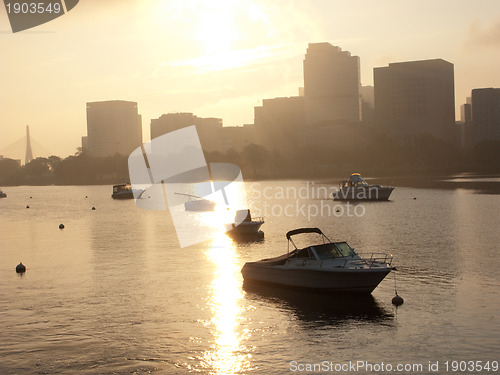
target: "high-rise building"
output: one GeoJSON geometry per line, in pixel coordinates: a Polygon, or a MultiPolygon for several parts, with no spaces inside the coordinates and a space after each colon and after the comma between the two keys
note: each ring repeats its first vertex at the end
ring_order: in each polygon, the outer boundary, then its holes
{"type": "Polygon", "coordinates": [[[472,121],[472,112],[471,97],[467,97],[466,102],[460,106],[461,116],[461,122],[465,124],[470,124],[472,121]]]}
{"type": "Polygon", "coordinates": [[[464,149],[468,149],[472,146],[473,142],[472,125],[472,112],[471,97],[467,97],[466,102],[460,106],[460,121],[456,121],[456,144],[460,147],[464,149]]]}
{"type": "Polygon", "coordinates": [[[379,129],[402,143],[412,143],[416,136],[426,135],[443,140],[447,140],[455,122],[454,87],[454,68],[453,64],[441,59],[391,63],[386,67],[374,68],[375,106],[375,116],[379,129]]]}
{"type": "Polygon", "coordinates": [[[138,108],[136,102],[116,100],[111,101],[93,102],[87,103],[87,133],[86,150],[90,155],[100,157],[112,156],[116,154],[127,156],[135,149],[141,146],[142,142],[142,124],[141,115],[138,114],[138,108]]]}
{"type": "Polygon", "coordinates": [[[304,70],[304,90],[306,125],[344,123],[357,123],[361,121],[360,79],[360,61],[358,56],[351,56],[350,52],[341,50],[341,48],[325,42],[326,43],[309,43],[303,64],[304,70]]]}
{"type": "Polygon", "coordinates": [[[472,111],[472,118],[473,138],[475,144],[485,141],[492,140],[496,141],[500,140],[500,88],[481,88],[472,90],[472,103],[471,107],[472,111]]]}
{"type": "Polygon", "coordinates": [[[300,134],[304,126],[304,97],[300,96],[288,97],[268,99],[264,99],[262,105],[254,108],[254,124],[258,139],[267,149],[275,149],[281,152],[289,152],[291,148],[295,148],[300,139],[300,134]]]}
{"type": "Polygon", "coordinates": [[[164,114],[157,119],[152,119],[150,128],[151,134],[151,140],[162,135],[188,126],[195,125],[202,146],[204,151],[217,151],[221,149],[221,132],[223,128],[223,123],[221,118],[202,118],[197,116],[192,113],[167,113],[169,114],[164,114]]]}

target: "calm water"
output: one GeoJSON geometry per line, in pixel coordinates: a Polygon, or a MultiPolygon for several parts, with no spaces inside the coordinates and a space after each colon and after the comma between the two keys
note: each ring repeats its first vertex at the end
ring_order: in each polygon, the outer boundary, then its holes
{"type": "MultiPolygon", "coordinates": [[[[265,241],[257,243],[236,243],[214,230],[213,241],[180,249],[169,212],[146,211],[136,207],[133,201],[113,201],[110,186],[68,187],[19,187],[3,188],[9,197],[0,201],[0,374],[176,374],[191,373],[214,374],[282,374],[292,372],[291,360],[303,365],[323,362],[344,363],[351,361],[367,361],[372,364],[422,364],[426,374],[429,362],[439,362],[439,373],[445,373],[445,361],[500,361],[500,195],[471,194],[466,191],[396,188],[391,202],[371,203],[349,207],[358,210],[349,217],[346,204],[319,199],[311,193],[316,188],[299,181],[246,183],[248,199],[254,215],[265,214],[265,241]],[[346,240],[360,252],[382,251],[392,253],[397,267],[397,288],[406,303],[397,309],[390,304],[394,293],[394,275],[390,274],[369,297],[360,299],[342,298],[269,289],[243,289],[240,270],[244,262],[282,254],[287,250],[286,231],[304,226],[319,226],[331,239],[346,240]],[[13,270],[21,260],[29,270],[21,277],[13,270]],[[323,214],[307,218],[307,211],[322,206],[323,214]],[[291,188],[303,188],[301,197],[293,197],[291,188]],[[287,186],[289,195],[281,194],[287,186]],[[64,222],[64,231],[57,227],[64,222]]],[[[200,213],[195,220],[207,220],[200,213]]],[[[215,223],[216,215],[208,218],[215,223]]]]}

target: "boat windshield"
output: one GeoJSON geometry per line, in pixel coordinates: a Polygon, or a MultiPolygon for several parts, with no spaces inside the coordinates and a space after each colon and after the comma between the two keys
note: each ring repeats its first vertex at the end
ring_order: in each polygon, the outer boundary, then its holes
{"type": "Polygon", "coordinates": [[[357,186],[368,186],[368,183],[358,174],[354,174],[349,178],[349,182],[350,186],[356,187],[357,186]]]}
{"type": "Polygon", "coordinates": [[[344,257],[351,256],[355,256],[356,254],[352,248],[345,242],[337,242],[333,244],[335,245],[335,247],[339,253],[340,252],[344,257]]]}
{"type": "Polygon", "coordinates": [[[315,245],[314,248],[320,260],[332,258],[341,257],[344,256],[338,250],[333,243],[325,243],[327,244],[315,245]]]}

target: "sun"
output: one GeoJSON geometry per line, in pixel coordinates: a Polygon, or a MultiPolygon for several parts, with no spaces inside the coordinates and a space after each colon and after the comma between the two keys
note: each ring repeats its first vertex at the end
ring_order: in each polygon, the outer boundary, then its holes
{"type": "Polygon", "coordinates": [[[201,0],[158,0],[157,5],[158,13],[162,22],[178,25],[178,31],[183,32],[183,37],[191,41],[192,43],[199,44],[205,55],[209,55],[228,51],[241,36],[241,31],[239,27],[239,21],[248,16],[249,9],[252,8],[252,0],[215,0],[211,1],[201,0]]]}
{"type": "Polygon", "coordinates": [[[269,57],[270,52],[268,46],[254,40],[255,35],[262,35],[269,26],[269,19],[265,9],[253,0],[215,0],[211,1],[201,0],[158,0],[158,19],[169,32],[176,32],[183,46],[190,56],[182,59],[170,60],[167,65],[177,67],[191,67],[197,74],[243,67],[269,57]]]}
{"type": "Polygon", "coordinates": [[[204,55],[210,55],[224,53],[230,51],[235,43],[240,37],[240,32],[235,24],[235,19],[231,15],[229,9],[224,10],[208,11],[204,12],[201,16],[200,22],[196,27],[196,31],[194,36],[195,40],[199,42],[203,48],[204,55]]]}

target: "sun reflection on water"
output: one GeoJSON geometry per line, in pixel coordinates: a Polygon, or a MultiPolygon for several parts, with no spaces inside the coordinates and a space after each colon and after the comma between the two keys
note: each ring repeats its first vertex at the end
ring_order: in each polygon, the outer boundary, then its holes
{"type": "Polygon", "coordinates": [[[242,321],[243,305],[242,301],[243,295],[241,284],[240,270],[232,241],[222,233],[221,235],[216,235],[211,248],[206,250],[206,257],[215,265],[214,278],[210,286],[210,296],[207,304],[213,315],[208,324],[212,330],[214,337],[214,342],[209,349],[203,355],[203,361],[213,374],[234,374],[243,373],[250,369],[250,361],[251,357],[243,343],[246,338],[243,330],[238,330],[242,321]]]}

